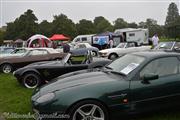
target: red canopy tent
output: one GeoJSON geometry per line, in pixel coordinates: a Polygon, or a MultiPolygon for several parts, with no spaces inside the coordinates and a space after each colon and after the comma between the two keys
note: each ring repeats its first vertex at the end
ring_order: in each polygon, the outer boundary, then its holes
{"type": "Polygon", "coordinates": [[[50,38],[49,39],[53,41],[60,40],[65,40],[65,41],[70,39],[70,38],[65,36],[62,34],[55,34],[50,38]]]}

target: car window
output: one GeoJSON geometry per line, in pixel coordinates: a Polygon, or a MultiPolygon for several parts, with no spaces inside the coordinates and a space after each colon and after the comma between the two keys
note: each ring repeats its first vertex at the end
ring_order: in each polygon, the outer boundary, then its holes
{"type": "Polygon", "coordinates": [[[126,48],[131,47],[135,47],[135,44],[133,43],[127,43],[127,44],[126,48]]]}
{"type": "Polygon", "coordinates": [[[140,76],[143,76],[145,74],[151,73],[159,75],[160,77],[163,76],[175,74],[179,73],[178,72],[179,60],[175,57],[168,57],[164,58],[161,58],[154,60],[145,66],[141,72],[140,71],[140,76]]]}
{"type": "Polygon", "coordinates": [[[79,48],[85,48],[87,47],[83,44],[79,44],[78,47],[79,48]]]}
{"type": "Polygon", "coordinates": [[[87,37],[82,37],[82,41],[87,41],[87,37]]]}
{"type": "Polygon", "coordinates": [[[115,48],[125,48],[126,44],[127,43],[121,43],[115,48]]]}
{"type": "Polygon", "coordinates": [[[81,41],[80,40],[80,38],[78,38],[74,41],[77,42],[81,41]]]}
{"type": "Polygon", "coordinates": [[[18,49],[14,50],[12,53],[11,51],[12,54],[25,53],[27,51],[24,49],[18,49]]]}

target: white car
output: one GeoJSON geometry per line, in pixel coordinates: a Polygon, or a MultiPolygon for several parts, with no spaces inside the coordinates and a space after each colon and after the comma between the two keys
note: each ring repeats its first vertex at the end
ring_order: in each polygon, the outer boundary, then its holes
{"type": "Polygon", "coordinates": [[[128,42],[124,43],[121,43],[115,48],[106,49],[102,50],[99,51],[99,54],[102,58],[103,57],[113,60],[124,55],[128,53],[141,51],[150,50],[151,48],[151,46],[138,46],[133,42],[128,42]]]}

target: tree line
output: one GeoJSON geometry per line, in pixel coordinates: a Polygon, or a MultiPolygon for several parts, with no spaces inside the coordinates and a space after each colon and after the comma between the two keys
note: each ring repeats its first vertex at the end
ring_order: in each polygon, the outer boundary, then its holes
{"type": "Polygon", "coordinates": [[[35,34],[41,34],[50,37],[54,34],[58,33],[60,34],[64,34],[73,38],[78,35],[85,34],[89,34],[100,33],[104,32],[109,31],[113,32],[115,29],[128,28],[148,28],[149,30],[149,35],[150,37],[154,35],[156,32],[160,37],[171,38],[180,38],[180,17],[178,9],[176,4],[172,2],[173,3],[169,4],[168,10],[166,18],[165,23],[164,25],[158,25],[156,20],[155,20],[151,18],[147,18],[145,22],[136,23],[136,22],[129,23],[122,18],[118,18],[111,24],[105,17],[101,16],[95,17],[93,21],[84,19],[81,20],[77,23],[75,23],[64,14],[56,15],[52,17],[54,18],[52,22],[48,22],[47,20],[44,20],[40,23],[38,23],[38,19],[35,15],[32,10],[29,9],[17,18],[13,22],[7,23],[7,26],[5,31],[0,30],[0,41],[2,42],[3,39],[13,39],[11,40],[21,39],[26,40],[31,36],[35,34]]]}

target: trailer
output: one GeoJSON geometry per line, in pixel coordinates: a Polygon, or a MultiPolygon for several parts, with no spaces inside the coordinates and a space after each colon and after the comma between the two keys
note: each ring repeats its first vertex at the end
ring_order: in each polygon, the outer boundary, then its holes
{"type": "Polygon", "coordinates": [[[148,29],[138,28],[137,29],[133,28],[125,28],[123,29],[116,29],[114,33],[119,34],[121,35],[123,39],[122,41],[127,42],[135,42],[139,45],[145,44],[149,44],[148,40],[149,36],[149,31],[148,29]]]}

